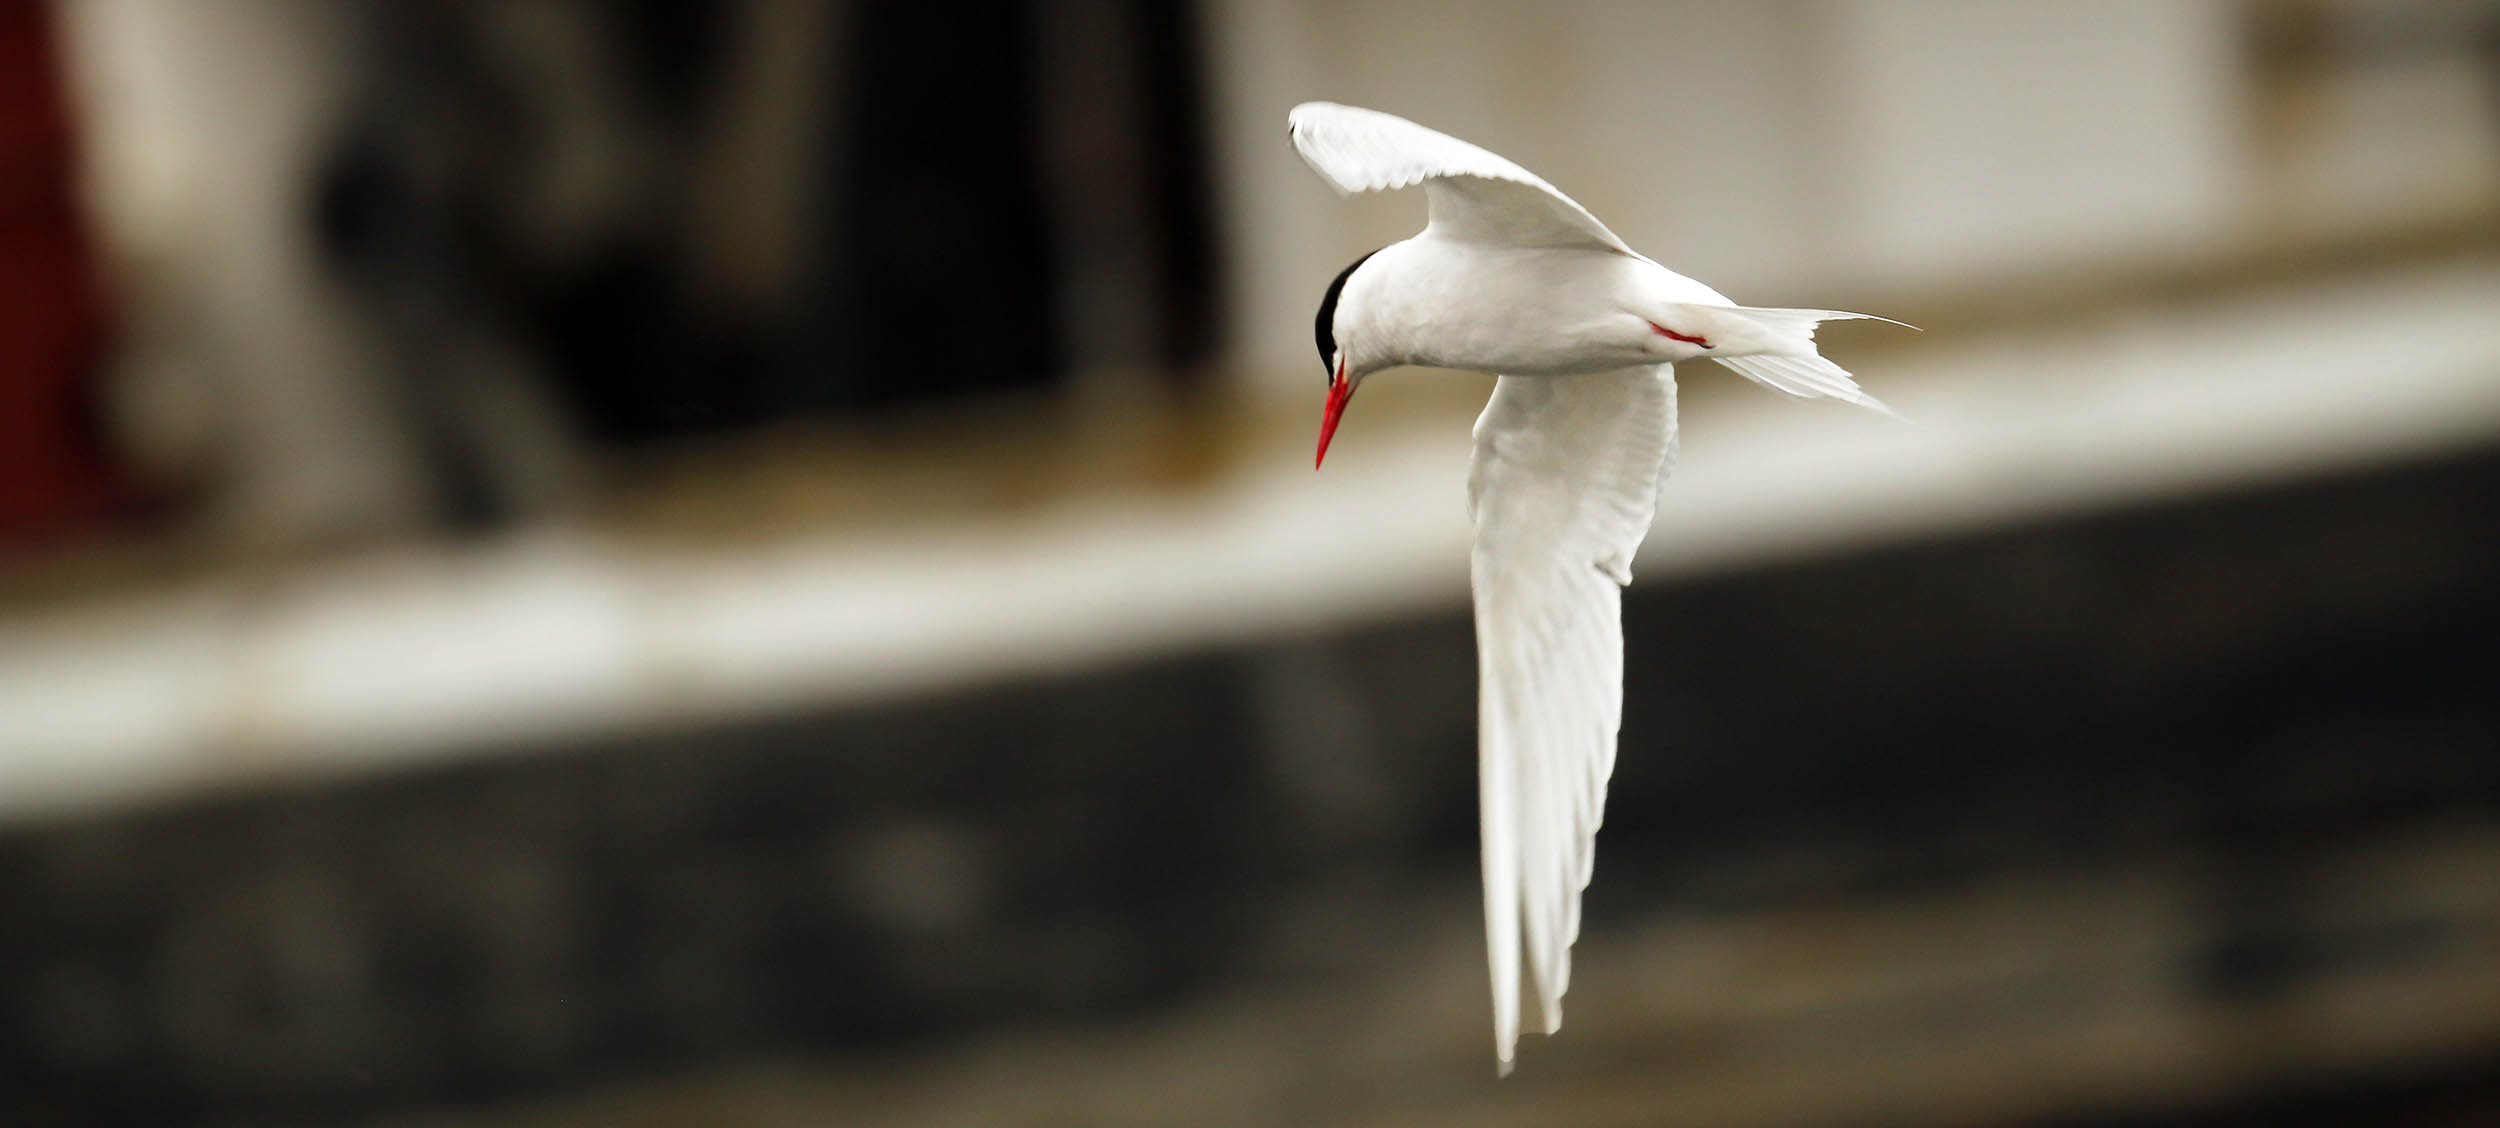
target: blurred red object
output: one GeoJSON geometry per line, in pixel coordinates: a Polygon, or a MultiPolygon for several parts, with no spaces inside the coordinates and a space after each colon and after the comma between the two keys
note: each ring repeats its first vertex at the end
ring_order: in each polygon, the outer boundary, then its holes
{"type": "Polygon", "coordinates": [[[97,401],[106,323],[90,244],[84,235],[75,187],[75,150],[58,44],[44,0],[0,0],[0,549],[54,540],[123,510],[130,495],[104,441],[97,401]]]}

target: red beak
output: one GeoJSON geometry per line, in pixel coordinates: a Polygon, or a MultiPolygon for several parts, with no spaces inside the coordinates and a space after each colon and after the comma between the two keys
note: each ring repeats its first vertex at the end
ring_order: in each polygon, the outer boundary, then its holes
{"type": "Polygon", "coordinates": [[[1341,359],[1335,379],[1330,384],[1319,438],[1315,469],[1324,463],[1325,455],[1343,412],[1351,397],[1352,385],[1346,377],[1346,367],[1341,359]]]}

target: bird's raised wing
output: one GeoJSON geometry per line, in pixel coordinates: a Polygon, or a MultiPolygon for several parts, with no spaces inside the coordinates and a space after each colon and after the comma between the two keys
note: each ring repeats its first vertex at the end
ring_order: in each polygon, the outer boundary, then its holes
{"type": "Polygon", "coordinates": [[[1672,463],[1677,443],[1673,369],[1664,365],[1568,377],[1501,377],[1476,428],[1469,501],[1476,532],[1471,564],[1480,670],[1480,786],[1486,917],[1499,1062],[1508,1073],[1520,1027],[1522,942],[1548,1034],[1558,1029],[1583,890],[1587,884],[1621,717],[1623,663],[1619,597],[1634,553],[1650,525],[1660,484],[1672,463]]]}
{"type": "Polygon", "coordinates": [[[1288,115],[1291,138],[1306,162],[1336,189],[1347,194],[1423,184],[1429,197],[1430,229],[1466,241],[1528,246],[1590,246],[1634,255],[1630,248],[1578,203],[1519,165],[1474,145],[1383,112],[1314,101],[1298,106],[1288,115]]]}

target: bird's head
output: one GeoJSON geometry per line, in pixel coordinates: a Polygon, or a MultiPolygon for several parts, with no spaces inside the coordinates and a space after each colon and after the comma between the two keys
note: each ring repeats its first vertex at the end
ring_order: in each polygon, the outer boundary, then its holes
{"type": "Polygon", "coordinates": [[[1364,353],[1362,333],[1349,331],[1360,326],[1359,308],[1343,302],[1349,280],[1376,251],[1358,258],[1331,281],[1323,296],[1315,322],[1316,344],[1329,384],[1314,468],[1324,462],[1325,454],[1345,408],[1358,384],[1379,365],[1364,353]]]}

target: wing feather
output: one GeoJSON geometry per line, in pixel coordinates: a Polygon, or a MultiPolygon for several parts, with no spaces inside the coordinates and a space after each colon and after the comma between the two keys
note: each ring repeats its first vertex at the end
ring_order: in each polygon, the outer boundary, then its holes
{"type": "Polygon", "coordinates": [[[1384,112],[1314,101],[1297,107],[1289,115],[1290,136],[1305,161],[1338,191],[1348,194],[1423,185],[1429,198],[1431,228],[1446,236],[1470,241],[1527,246],[1593,246],[1633,255],[1631,249],[1581,205],[1523,167],[1477,146],[1384,112]]]}
{"type": "Polygon", "coordinates": [[[1507,1073],[1519,1035],[1523,957],[1547,1033],[1559,1029],[1571,947],[1579,932],[1581,893],[1589,879],[1623,705],[1620,586],[1654,513],[1656,494],[1676,452],[1675,392],[1671,367],[1657,366],[1570,377],[1501,377],[1476,430],[1469,499],[1477,534],[1471,562],[1480,668],[1480,777],[1487,929],[1499,1061],[1507,1073]]]}

